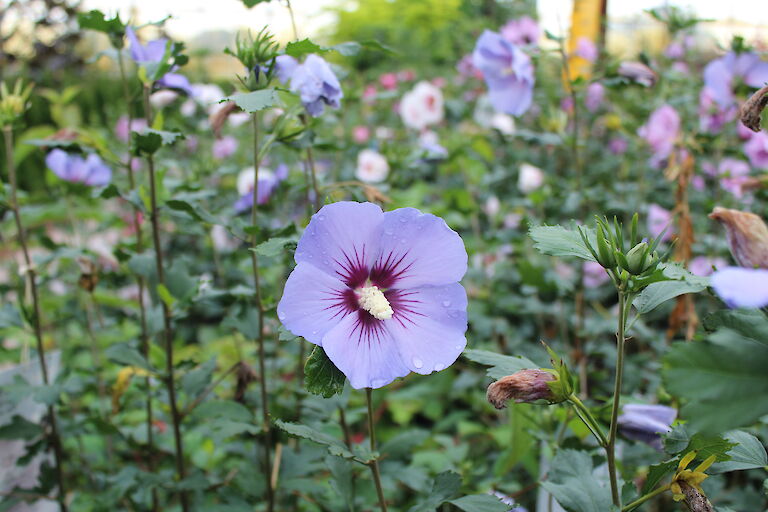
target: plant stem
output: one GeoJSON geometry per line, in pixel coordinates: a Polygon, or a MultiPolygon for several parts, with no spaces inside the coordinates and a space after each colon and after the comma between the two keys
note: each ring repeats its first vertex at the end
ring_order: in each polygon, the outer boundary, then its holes
{"type": "Polygon", "coordinates": [[[257,308],[259,323],[259,328],[257,342],[260,379],[260,393],[262,405],[262,427],[264,434],[263,458],[264,472],[266,476],[267,511],[271,512],[274,508],[274,493],[269,476],[271,472],[270,452],[271,448],[271,429],[267,387],[266,388],[265,351],[264,310],[262,300],[258,264],[258,257],[255,250],[258,243],[258,235],[256,231],[257,221],[258,193],[258,176],[260,163],[259,146],[259,125],[258,112],[254,112],[252,116],[253,138],[254,182],[252,193],[251,223],[253,231],[250,252],[255,291],[254,296],[257,308]]]}
{"type": "Polygon", "coordinates": [[[624,357],[625,332],[626,320],[626,296],[624,290],[620,287],[618,291],[619,306],[618,330],[616,335],[617,343],[617,349],[616,372],[608,442],[606,448],[606,452],[610,481],[613,504],[621,508],[621,504],[618,486],[615,459],[615,445],[617,430],[617,424],[622,382],[624,357]]]}
{"type": "MultiPolygon", "coordinates": [[[[10,204],[14,217],[26,268],[24,272],[32,298],[33,306],[33,317],[32,321],[36,342],[39,361],[44,386],[49,386],[49,379],[44,347],[41,323],[41,316],[38,290],[37,289],[35,268],[30,257],[20,212],[17,196],[18,185],[14,160],[12,125],[4,125],[3,130],[7,168],[10,185],[10,204]]],[[[68,512],[63,474],[63,450],[54,407],[50,404],[47,408],[50,425],[50,442],[53,448],[55,461],[55,475],[59,489],[57,498],[61,512],[68,512]]]]}
{"type": "MultiPolygon", "coordinates": [[[[181,433],[181,419],[176,400],[173,352],[172,314],[169,306],[164,300],[160,300],[163,312],[166,364],[166,371],[165,380],[170,404],[173,427],[175,447],[175,459],[177,476],[179,481],[184,480],[186,476],[186,470],[184,456],[183,439],[181,433]]],[[[149,154],[146,158],[149,170],[152,236],[154,248],[158,286],[165,286],[164,271],[162,249],[160,241],[160,231],[157,201],[156,180],[153,155],[149,154]]],[[[151,111],[149,99],[150,87],[145,85],[144,90],[144,96],[145,114],[149,125],[151,126],[151,111]]],[[[179,494],[183,512],[190,512],[188,494],[182,489],[179,494]]]]}
{"type": "Polygon", "coordinates": [[[630,503],[622,508],[622,512],[627,512],[632,510],[643,503],[664,492],[670,488],[669,483],[667,485],[660,487],[649,493],[641,497],[630,503]]]}
{"type": "Polygon", "coordinates": [[[600,445],[604,448],[608,446],[608,441],[594,417],[588,409],[578,397],[574,394],[568,399],[573,405],[576,412],[579,417],[589,429],[598,441],[600,445]]]}
{"type": "MultiPolygon", "coordinates": [[[[366,388],[366,397],[368,417],[368,426],[371,452],[376,452],[376,442],[374,421],[372,403],[372,388],[366,388]]],[[[368,464],[371,469],[378,497],[380,508],[382,512],[387,512],[387,508],[381,484],[379,468],[377,459],[375,458],[370,462],[368,464]]]]}
{"type": "MultiPolygon", "coordinates": [[[[118,57],[118,62],[128,118],[129,150],[125,165],[128,174],[130,191],[136,190],[136,182],[132,165],[133,160],[130,150],[130,131],[133,118],[132,102],[124,67],[124,61],[121,49],[117,49],[118,57]]],[[[145,377],[146,413],[147,455],[145,461],[150,474],[155,472],[154,454],[153,411],[151,379],[150,375],[145,377]]],[[[146,306],[144,300],[146,285],[143,276],[137,275],[141,352],[145,359],[149,360],[150,341],[148,333],[146,315],[146,306]]],[[[143,231],[139,219],[140,209],[134,205],[132,215],[132,225],[136,238],[135,250],[137,254],[143,253],[143,231]]],[[[156,512],[160,509],[157,489],[153,487],[151,493],[152,511],[156,512]]]]}

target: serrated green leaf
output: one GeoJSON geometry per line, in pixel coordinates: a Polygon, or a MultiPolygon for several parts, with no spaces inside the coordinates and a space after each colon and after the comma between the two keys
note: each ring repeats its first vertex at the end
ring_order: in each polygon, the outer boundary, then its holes
{"type": "Polygon", "coordinates": [[[305,38],[305,39],[298,41],[290,42],[286,45],[284,53],[287,55],[297,58],[307,54],[315,54],[327,52],[329,50],[320,46],[305,38]]]}
{"type": "Polygon", "coordinates": [[[424,500],[410,508],[407,512],[433,512],[436,508],[449,499],[458,492],[461,486],[461,479],[460,475],[452,471],[446,471],[437,475],[433,483],[432,489],[428,495],[424,500]]]}
{"type": "Polygon", "coordinates": [[[450,503],[462,510],[466,512],[506,512],[510,509],[509,505],[502,503],[497,497],[487,494],[478,494],[476,495],[469,495],[453,500],[449,500],[450,503]]]}
{"type": "Polygon", "coordinates": [[[708,279],[697,276],[686,272],[673,280],[667,280],[650,284],[634,299],[633,304],[640,314],[648,313],[666,301],[683,294],[690,293],[697,293],[705,289],[708,285],[708,279]]]}
{"type": "MultiPolygon", "coordinates": [[[[530,229],[529,236],[534,240],[534,247],[542,253],[553,256],[571,256],[590,261],[596,261],[596,260],[576,230],[570,230],[558,225],[559,226],[535,226],[530,229]]],[[[580,227],[594,247],[596,246],[596,239],[593,231],[588,228],[580,227]]]]}
{"type": "Polygon", "coordinates": [[[19,415],[14,415],[9,422],[1,426],[0,427],[0,440],[17,440],[21,439],[26,440],[31,440],[43,434],[43,428],[39,425],[29,421],[19,415]]]}
{"type": "Polygon", "coordinates": [[[731,458],[727,461],[715,463],[708,472],[712,474],[718,474],[733,471],[760,468],[768,466],[768,455],[765,448],[759,440],[753,435],[747,432],[736,430],[725,434],[725,439],[729,442],[735,444],[726,454],[731,458]]]}
{"type": "Polygon", "coordinates": [[[236,105],[246,112],[251,113],[256,112],[271,107],[277,103],[279,99],[276,89],[270,88],[244,93],[237,93],[221,101],[234,101],[236,105]]]}
{"type": "Polygon", "coordinates": [[[551,462],[551,468],[548,481],[542,482],[542,486],[553,495],[562,506],[573,512],[609,512],[618,511],[618,507],[613,506],[610,488],[608,481],[597,477],[593,470],[591,458],[586,452],[569,449],[561,449],[551,462]]]}
{"type": "Polygon", "coordinates": [[[306,425],[295,423],[285,422],[281,420],[276,420],[275,425],[289,434],[306,439],[326,447],[331,455],[353,460],[358,460],[356,456],[339,440],[306,425]]]}
{"type": "Polygon", "coordinates": [[[122,37],[125,32],[125,26],[121,21],[118,14],[113,18],[106,18],[104,14],[98,10],[93,10],[83,13],[78,13],[77,17],[79,26],[83,29],[89,29],[99,31],[109,35],[122,37]]]}
{"type": "Polygon", "coordinates": [[[320,346],[315,346],[305,364],[305,388],[311,393],[328,398],[343,391],[346,376],[338,369],[328,357],[320,346]]]}
{"type": "Polygon", "coordinates": [[[141,132],[131,132],[131,150],[132,154],[138,156],[147,155],[151,155],[157,152],[162,146],[172,144],[178,140],[184,138],[183,134],[179,132],[173,132],[150,129],[146,129],[141,132]]]}
{"type": "Polygon", "coordinates": [[[524,369],[534,369],[540,367],[528,359],[521,356],[507,356],[488,351],[482,350],[468,349],[463,352],[464,357],[470,360],[488,366],[492,366],[487,371],[487,375],[494,379],[498,379],[524,369]]]}
{"type": "Polygon", "coordinates": [[[677,457],[673,459],[656,464],[650,466],[641,494],[646,494],[654,490],[661,482],[664,478],[672,474],[676,470],[679,461],[677,457]]]}
{"type": "Polygon", "coordinates": [[[295,247],[296,242],[293,239],[284,237],[274,237],[257,245],[255,249],[256,253],[265,257],[277,257],[284,254],[290,254],[295,247]]]}
{"type": "Polygon", "coordinates": [[[726,328],[739,334],[746,340],[768,345],[768,316],[760,310],[740,309],[722,310],[708,315],[704,320],[704,327],[708,330],[713,331],[720,328],[726,328]]]}

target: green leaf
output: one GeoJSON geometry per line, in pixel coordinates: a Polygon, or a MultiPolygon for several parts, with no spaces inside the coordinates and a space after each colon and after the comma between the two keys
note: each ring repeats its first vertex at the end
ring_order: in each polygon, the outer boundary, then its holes
{"type": "Polygon", "coordinates": [[[251,8],[261,3],[268,2],[271,0],[242,0],[244,5],[248,8],[251,8]]]}
{"type": "Polygon", "coordinates": [[[704,326],[707,330],[712,331],[721,328],[726,328],[739,334],[746,340],[757,342],[768,346],[768,317],[761,310],[739,309],[733,310],[722,310],[707,316],[704,320],[704,326]]]}
{"type": "Polygon", "coordinates": [[[122,37],[125,32],[125,26],[121,21],[118,14],[113,18],[107,19],[101,11],[97,10],[93,10],[83,13],[78,13],[77,17],[80,28],[85,29],[89,29],[99,31],[110,35],[122,37]]]}
{"type": "Polygon", "coordinates": [[[243,93],[238,93],[224,99],[220,102],[229,101],[234,101],[236,105],[246,112],[251,113],[259,111],[270,107],[278,102],[278,98],[277,91],[272,88],[243,93]]]}
{"type": "Polygon", "coordinates": [[[691,278],[686,278],[682,280],[669,280],[650,284],[634,299],[633,304],[641,315],[649,312],[668,300],[687,293],[697,293],[705,289],[708,285],[708,279],[691,275],[691,278]]]}
{"type": "Polygon", "coordinates": [[[257,245],[255,249],[256,253],[265,257],[276,257],[285,254],[290,254],[295,247],[296,243],[294,239],[283,237],[274,237],[257,245]]]}
{"type": "Polygon", "coordinates": [[[43,434],[43,428],[39,425],[31,422],[19,415],[14,415],[11,419],[9,423],[0,426],[0,439],[3,440],[19,440],[17,439],[29,440],[33,439],[43,434]]]}
{"type": "Polygon", "coordinates": [[[720,329],[703,342],[679,342],[674,344],[665,356],[663,376],[666,387],[669,392],[688,401],[681,410],[681,415],[689,420],[689,427],[701,432],[715,433],[751,425],[759,418],[768,413],[768,401],[757,398],[768,395],[768,378],[765,373],[768,366],[768,346],[729,329],[720,329]]]}
{"type": "Polygon", "coordinates": [[[166,200],[165,205],[167,206],[172,210],[185,213],[186,214],[193,219],[199,222],[205,222],[211,224],[218,224],[221,222],[200,206],[196,204],[192,204],[186,201],[176,199],[166,200]]]}
{"type": "Polygon", "coordinates": [[[146,279],[150,279],[155,276],[156,268],[156,263],[154,258],[148,251],[147,253],[135,254],[131,256],[127,263],[127,265],[131,272],[146,279]]]}
{"type": "Polygon", "coordinates": [[[242,304],[239,310],[235,309],[225,318],[221,325],[222,327],[235,329],[248,339],[254,340],[258,338],[260,334],[258,309],[249,305],[242,304]]]}
{"type": "Polygon", "coordinates": [[[466,512],[507,512],[510,507],[500,501],[497,497],[487,494],[480,494],[476,495],[470,495],[450,501],[448,502],[466,512]]]}
{"type": "Polygon", "coordinates": [[[679,424],[672,427],[672,429],[667,433],[662,435],[663,443],[665,451],[670,454],[676,454],[682,452],[690,444],[691,436],[685,424],[679,424]]]}
{"type": "Polygon", "coordinates": [[[329,435],[302,424],[285,422],[278,419],[275,423],[277,427],[292,435],[303,438],[321,445],[325,445],[330,454],[335,456],[353,460],[358,460],[356,456],[339,440],[329,435]]]}
{"type": "Polygon", "coordinates": [[[305,364],[305,388],[311,393],[328,398],[343,391],[346,376],[339,370],[327,356],[322,347],[316,345],[305,364]]]}
{"type": "Polygon", "coordinates": [[[330,51],[326,48],[324,48],[314,43],[308,39],[304,39],[300,41],[290,42],[286,45],[284,53],[287,55],[297,58],[307,54],[316,54],[330,51]]]}
{"type": "Polygon", "coordinates": [[[353,56],[359,54],[362,48],[363,49],[380,52],[394,56],[399,54],[395,50],[375,40],[364,40],[366,41],[357,42],[353,41],[343,42],[326,48],[326,50],[330,50],[335,51],[344,56],[353,56]]]}
{"type": "MultiPolygon", "coordinates": [[[[577,230],[570,230],[558,225],[556,226],[535,226],[530,229],[529,236],[534,240],[534,247],[542,253],[553,256],[571,256],[580,258],[589,261],[597,261],[589,249],[585,244],[577,230]]],[[[580,227],[590,241],[594,248],[596,242],[594,232],[584,227],[580,227]]]]}
{"type": "Polygon", "coordinates": [[[205,363],[183,375],[181,379],[181,388],[190,399],[194,399],[210,384],[213,373],[215,371],[217,363],[216,357],[213,357],[205,363]]]}
{"type": "Polygon", "coordinates": [[[141,132],[131,132],[131,153],[137,156],[151,155],[158,151],[164,145],[169,145],[184,137],[183,133],[156,130],[152,129],[146,129],[141,132]]]}
{"type": "Polygon", "coordinates": [[[425,500],[410,508],[407,512],[433,512],[436,508],[449,499],[458,492],[461,486],[461,479],[460,475],[452,471],[446,471],[437,475],[434,481],[431,491],[425,500]]]}
{"type": "Polygon", "coordinates": [[[204,402],[194,410],[194,416],[201,419],[206,418],[219,418],[235,422],[248,424],[253,422],[254,418],[253,413],[245,406],[237,402],[230,400],[224,400],[218,399],[204,402]]]}
{"type": "Polygon", "coordinates": [[[330,471],[331,475],[330,484],[334,489],[343,499],[347,510],[354,510],[355,487],[354,482],[354,467],[353,462],[339,457],[329,455],[325,457],[324,462],[330,471]]]}
{"type": "Polygon", "coordinates": [[[22,327],[23,325],[21,317],[17,309],[11,303],[4,303],[0,308],[0,329],[11,327],[22,327]]]}
{"type": "Polygon", "coordinates": [[[736,445],[726,453],[731,458],[727,461],[715,463],[708,472],[712,474],[724,473],[732,471],[762,468],[768,465],[768,456],[765,448],[759,440],[753,435],[743,431],[736,430],[728,432],[724,439],[736,445]]]}
{"type": "Polygon", "coordinates": [[[605,480],[597,477],[593,472],[591,457],[586,452],[569,449],[561,449],[551,462],[551,468],[548,481],[542,482],[542,486],[553,495],[562,506],[572,512],[611,512],[619,510],[613,505],[609,483],[605,480]]]}
{"type": "Polygon", "coordinates": [[[656,464],[650,466],[641,494],[647,494],[656,488],[666,476],[671,475],[676,469],[678,465],[678,457],[670,460],[656,464]]]}
{"type": "Polygon", "coordinates": [[[158,295],[165,304],[170,308],[172,308],[176,301],[176,299],[164,284],[157,284],[157,291],[158,295]]]}
{"type": "Polygon", "coordinates": [[[156,373],[157,371],[137,350],[127,343],[122,342],[110,346],[105,351],[105,356],[110,360],[116,363],[126,366],[133,366],[144,369],[150,372],[156,373]]]}
{"type": "Polygon", "coordinates": [[[469,349],[464,351],[463,356],[470,360],[488,366],[492,366],[487,371],[487,375],[494,379],[498,379],[524,369],[532,369],[539,368],[539,366],[526,358],[519,356],[507,356],[488,351],[482,350],[469,349]]]}

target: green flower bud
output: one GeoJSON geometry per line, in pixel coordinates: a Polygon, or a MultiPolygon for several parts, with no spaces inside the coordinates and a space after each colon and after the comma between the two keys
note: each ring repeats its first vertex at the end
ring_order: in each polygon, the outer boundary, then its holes
{"type": "Polygon", "coordinates": [[[598,261],[604,268],[609,269],[615,268],[617,264],[609,241],[605,237],[604,231],[600,225],[597,226],[597,247],[598,261]]]}
{"type": "Polygon", "coordinates": [[[32,83],[25,87],[21,79],[16,81],[12,91],[10,91],[5,83],[0,84],[0,125],[5,126],[12,124],[15,120],[23,115],[28,107],[28,102],[32,89],[32,83]]]}
{"type": "Polygon", "coordinates": [[[640,275],[646,270],[647,266],[650,262],[648,251],[649,247],[646,242],[641,242],[633,247],[626,255],[627,267],[628,272],[633,275],[640,275]]]}

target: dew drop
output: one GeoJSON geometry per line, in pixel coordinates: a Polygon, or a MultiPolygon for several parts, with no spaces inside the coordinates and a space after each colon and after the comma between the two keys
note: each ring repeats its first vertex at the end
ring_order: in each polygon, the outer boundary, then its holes
{"type": "Polygon", "coordinates": [[[317,219],[320,221],[323,221],[325,218],[325,216],[323,215],[318,215],[317,219]]]}
{"type": "Polygon", "coordinates": [[[401,242],[402,244],[406,244],[408,242],[407,239],[403,238],[402,237],[401,242]]]}
{"type": "Polygon", "coordinates": [[[394,230],[390,228],[388,228],[385,230],[385,234],[389,235],[393,235],[394,234],[394,230]]]}
{"type": "Polygon", "coordinates": [[[313,330],[312,333],[312,335],[316,335],[318,332],[317,330],[313,330]]]}
{"type": "Polygon", "coordinates": [[[278,317],[280,320],[284,320],[286,317],[286,313],[283,311],[279,311],[278,313],[278,317]]]}
{"type": "Polygon", "coordinates": [[[423,367],[423,362],[421,359],[417,358],[413,358],[412,362],[415,368],[419,369],[423,367]]]}
{"type": "Polygon", "coordinates": [[[330,263],[328,259],[324,259],[323,262],[324,265],[329,265],[330,263]]]}
{"type": "Polygon", "coordinates": [[[437,363],[434,368],[434,371],[440,371],[444,369],[445,368],[443,364],[437,363]]]}
{"type": "Polygon", "coordinates": [[[464,347],[461,345],[455,345],[455,349],[458,350],[463,350],[464,347]]]}
{"type": "Polygon", "coordinates": [[[403,223],[407,222],[407,219],[404,217],[400,217],[400,219],[399,219],[401,223],[403,223]]]}
{"type": "Polygon", "coordinates": [[[446,307],[450,307],[451,305],[451,301],[447,300],[443,300],[442,303],[443,306],[446,307]]]}
{"type": "Polygon", "coordinates": [[[312,255],[311,253],[307,255],[309,259],[313,258],[313,253],[312,255]]]}

